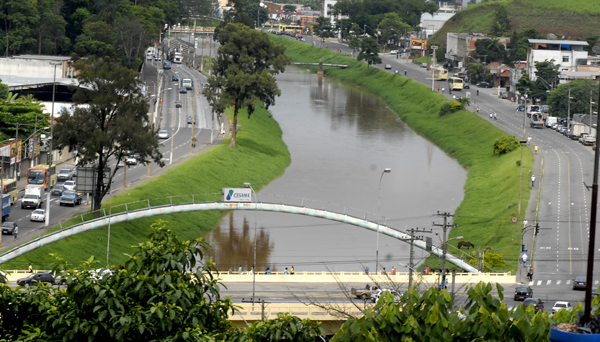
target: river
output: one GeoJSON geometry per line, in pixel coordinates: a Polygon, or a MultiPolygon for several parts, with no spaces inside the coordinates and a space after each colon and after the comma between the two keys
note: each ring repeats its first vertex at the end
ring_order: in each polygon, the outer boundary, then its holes
{"type": "MultiPolygon", "coordinates": [[[[443,222],[436,212],[453,212],[463,200],[466,171],[458,163],[430,142],[414,132],[377,97],[357,87],[326,78],[319,80],[317,75],[294,68],[289,68],[277,78],[282,94],[271,111],[283,130],[283,139],[290,150],[292,162],[283,175],[258,192],[258,201],[294,204],[344,213],[377,221],[403,231],[410,228],[433,229],[432,233],[418,235],[432,237],[434,246],[441,243],[441,229],[432,225],[443,222]],[[382,175],[385,168],[391,168],[391,172],[382,175]]],[[[207,238],[213,249],[210,253],[219,270],[237,270],[240,264],[246,272],[253,264],[255,244],[257,271],[264,272],[268,266],[273,271],[281,271],[293,265],[296,271],[361,271],[367,265],[374,271],[377,246],[379,250],[379,263],[389,271],[393,266],[404,272],[409,261],[409,244],[380,234],[377,244],[377,233],[358,227],[299,215],[238,211],[224,217],[219,227],[208,234],[207,238]]],[[[427,253],[415,248],[415,264],[423,259],[427,253]]]]}

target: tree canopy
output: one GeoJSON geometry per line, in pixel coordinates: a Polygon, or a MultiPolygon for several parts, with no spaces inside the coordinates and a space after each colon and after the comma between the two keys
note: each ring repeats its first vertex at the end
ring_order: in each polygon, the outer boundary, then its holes
{"type": "Polygon", "coordinates": [[[361,50],[357,58],[359,60],[364,60],[370,65],[383,63],[379,55],[379,47],[376,41],[372,38],[366,38],[361,41],[360,46],[361,50]]]}
{"type": "Polygon", "coordinates": [[[79,61],[73,65],[79,72],[78,77],[79,85],[73,97],[75,108],[72,114],[62,113],[56,120],[54,149],[67,148],[78,153],[80,165],[95,165],[99,176],[106,173],[108,184],[98,180],[93,196],[93,210],[99,210],[102,199],[110,189],[110,184],[118,169],[110,170],[109,162],[122,163],[128,151],[138,157],[141,163],[148,163],[148,156],[163,167],[162,155],[159,151],[157,132],[152,130],[148,113],[148,103],[141,93],[139,87],[140,81],[138,73],[113,61],[92,58],[79,61]]]}
{"type": "Polygon", "coordinates": [[[248,115],[251,116],[259,102],[267,108],[275,103],[275,97],[281,95],[274,76],[279,73],[284,72],[286,65],[290,63],[291,58],[284,54],[285,46],[281,44],[276,44],[271,41],[266,33],[258,31],[240,23],[229,23],[218,34],[219,45],[217,57],[212,76],[208,78],[209,87],[205,88],[203,92],[215,113],[220,114],[224,113],[225,109],[233,106],[234,115],[231,148],[235,148],[237,131],[237,116],[240,109],[247,108],[248,115]]]}
{"type": "Polygon", "coordinates": [[[568,107],[569,89],[571,98],[570,107],[570,111],[571,115],[576,114],[590,114],[590,100],[593,102],[592,107],[592,111],[598,112],[598,85],[597,81],[591,80],[573,80],[566,84],[562,84],[548,94],[547,104],[552,107],[552,116],[567,117],[568,113],[568,107]]]}

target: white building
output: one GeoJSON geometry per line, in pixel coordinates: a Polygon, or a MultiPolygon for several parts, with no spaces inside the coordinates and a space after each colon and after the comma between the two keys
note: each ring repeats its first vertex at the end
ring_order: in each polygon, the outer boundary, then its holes
{"type": "Polygon", "coordinates": [[[563,74],[577,71],[577,60],[588,58],[588,53],[584,50],[584,46],[588,46],[587,41],[558,40],[536,39],[529,39],[528,42],[532,44],[527,53],[527,72],[532,81],[536,81],[536,73],[535,62],[553,61],[555,65],[559,65],[559,71],[563,74]]]}
{"type": "Polygon", "coordinates": [[[337,17],[332,14],[333,8],[338,1],[339,0],[324,0],[323,15],[324,17],[329,18],[332,25],[333,26],[335,26],[335,23],[339,20],[349,18],[346,16],[337,16],[337,17]]]}
{"type": "Polygon", "coordinates": [[[420,39],[427,39],[438,31],[455,13],[451,12],[437,12],[433,15],[424,12],[421,16],[421,21],[420,25],[423,35],[420,39]]]}

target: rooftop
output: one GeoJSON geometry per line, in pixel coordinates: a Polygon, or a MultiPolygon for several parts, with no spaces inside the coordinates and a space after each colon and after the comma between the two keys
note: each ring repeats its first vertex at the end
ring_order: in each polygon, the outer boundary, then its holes
{"type": "Polygon", "coordinates": [[[528,42],[534,44],[546,44],[567,45],[571,45],[588,46],[589,44],[585,41],[562,40],[558,40],[538,39],[528,39],[528,42]]]}

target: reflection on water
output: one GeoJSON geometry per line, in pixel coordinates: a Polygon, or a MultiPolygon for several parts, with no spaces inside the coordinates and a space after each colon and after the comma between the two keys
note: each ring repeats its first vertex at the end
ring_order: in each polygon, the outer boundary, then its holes
{"type": "MultiPolygon", "coordinates": [[[[259,201],[302,205],[310,208],[325,209],[375,221],[403,231],[409,228],[431,228],[435,220],[434,214],[438,211],[453,212],[462,200],[466,171],[435,146],[412,131],[381,100],[358,88],[324,78],[321,83],[316,75],[293,69],[289,69],[277,79],[283,94],[270,110],[283,129],[283,138],[291,153],[292,162],[284,174],[259,192],[259,201]],[[382,171],[389,166],[393,171],[381,177],[382,171]]],[[[320,270],[359,271],[367,264],[374,270],[376,249],[378,244],[380,262],[389,270],[393,265],[401,272],[408,263],[408,244],[380,235],[377,244],[377,234],[359,227],[304,216],[276,213],[239,211],[227,216],[207,238],[214,249],[214,258],[220,270],[235,269],[242,263],[246,269],[252,265],[254,246],[253,226],[255,221],[260,228],[257,243],[257,269],[262,272],[267,268],[282,270],[293,265],[297,271],[320,270]]],[[[416,262],[427,255],[416,249],[416,262]]],[[[441,242],[439,237],[432,233],[435,246],[441,242]]]]}

